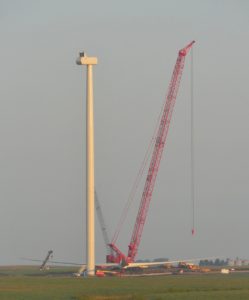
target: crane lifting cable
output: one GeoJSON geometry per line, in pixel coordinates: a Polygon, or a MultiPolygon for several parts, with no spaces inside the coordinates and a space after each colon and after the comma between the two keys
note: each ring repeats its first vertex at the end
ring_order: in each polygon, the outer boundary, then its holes
{"type": "Polygon", "coordinates": [[[191,107],[190,125],[191,137],[191,143],[190,147],[191,147],[190,151],[191,155],[190,169],[191,174],[190,179],[191,177],[191,189],[192,209],[192,227],[191,232],[193,237],[196,231],[195,226],[195,169],[194,150],[194,76],[193,72],[194,70],[193,51],[193,47],[191,50],[191,66],[190,87],[191,107]]]}
{"type": "Polygon", "coordinates": [[[130,207],[134,201],[137,190],[140,183],[146,167],[150,156],[151,154],[152,148],[156,138],[156,134],[158,130],[159,124],[163,110],[164,104],[161,109],[160,113],[157,119],[156,125],[151,139],[143,160],[139,169],[139,171],[134,182],[127,201],[122,213],[120,220],[118,224],[117,229],[115,232],[111,244],[115,244],[117,240],[123,225],[126,219],[130,207]]]}
{"type": "Polygon", "coordinates": [[[156,179],[158,172],[163,151],[165,145],[170,123],[177,94],[179,87],[182,74],[184,66],[185,58],[195,41],[193,41],[184,48],[179,51],[177,59],[170,83],[169,88],[163,110],[156,136],[154,147],[145,183],[138,213],[132,235],[130,243],[128,247],[128,256],[124,255],[114,243],[112,243],[108,246],[113,250],[115,254],[107,257],[107,262],[119,263],[123,261],[126,263],[134,262],[140,243],[142,234],[148,211],[149,205],[151,201],[156,179]]]}

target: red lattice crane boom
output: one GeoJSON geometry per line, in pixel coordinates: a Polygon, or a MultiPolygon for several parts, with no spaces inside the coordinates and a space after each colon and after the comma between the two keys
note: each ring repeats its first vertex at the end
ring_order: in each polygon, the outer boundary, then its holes
{"type": "Polygon", "coordinates": [[[184,48],[179,51],[177,59],[170,83],[168,92],[162,114],[159,127],[158,128],[153,152],[144,188],[142,196],[138,213],[136,219],[135,225],[133,231],[132,237],[130,243],[128,247],[128,255],[126,256],[119,250],[115,244],[110,244],[111,249],[116,253],[113,255],[106,258],[110,262],[120,262],[124,260],[127,263],[134,261],[139,247],[144,226],[146,219],[149,206],[151,200],[156,178],[159,168],[163,150],[165,145],[173,110],[177,95],[184,66],[185,58],[195,41],[193,41],[184,48]]]}

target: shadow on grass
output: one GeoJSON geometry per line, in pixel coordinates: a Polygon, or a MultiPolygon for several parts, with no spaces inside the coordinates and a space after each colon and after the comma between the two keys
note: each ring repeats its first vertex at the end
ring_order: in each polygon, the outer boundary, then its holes
{"type": "Polygon", "coordinates": [[[131,295],[113,296],[98,296],[88,295],[84,295],[77,297],[73,297],[72,300],[144,300],[146,299],[145,295],[137,294],[133,294],[135,295],[131,295]]]}

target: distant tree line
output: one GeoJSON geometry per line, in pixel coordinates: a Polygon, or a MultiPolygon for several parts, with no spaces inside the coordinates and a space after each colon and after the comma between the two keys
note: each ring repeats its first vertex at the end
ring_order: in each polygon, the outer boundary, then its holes
{"type": "Polygon", "coordinates": [[[209,259],[201,260],[200,259],[199,265],[202,266],[227,266],[228,264],[228,260],[225,260],[219,259],[218,258],[214,260],[207,260],[209,259]]]}
{"type": "MultiPolygon", "coordinates": [[[[199,265],[202,266],[227,266],[228,264],[228,260],[223,260],[218,258],[214,260],[207,260],[209,259],[201,260],[200,259],[199,265]]],[[[167,258],[156,258],[151,260],[149,259],[141,259],[136,261],[136,262],[145,263],[150,262],[154,262],[169,261],[169,259],[167,258]]]]}

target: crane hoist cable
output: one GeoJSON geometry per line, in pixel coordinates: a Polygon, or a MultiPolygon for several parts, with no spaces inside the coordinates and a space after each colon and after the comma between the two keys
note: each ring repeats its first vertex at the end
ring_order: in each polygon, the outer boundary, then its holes
{"type": "Polygon", "coordinates": [[[191,64],[190,69],[191,74],[190,79],[190,88],[191,108],[190,124],[191,138],[191,143],[190,147],[191,147],[190,151],[191,155],[191,161],[190,165],[191,171],[191,177],[190,175],[191,181],[191,190],[192,210],[192,227],[191,231],[192,235],[194,235],[196,231],[195,226],[195,158],[194,153],[195,155],[194,146],[194,59],[193,55],[194,57],[193,47],[191,50],[191,64]]]}
{"type": "Polygon", "coordinates": [[[122,214],[118,224],[117,229],[115,232],[111,244],[115,244],[118,237],[125,221],[129,210],[131,206],[134,201],[137,190],[143,176],[146,167],[148,163],[149,159],[151,155],[153,144],[155,143],[156,135],[159,125],[161,117],[163,111],[164,103],[163,104],[161,110],[158,116],[155,128],[153,134],[143,160],[139,169],[139,171],[133,184],[126,203],[122,212],[122,214]]]}

